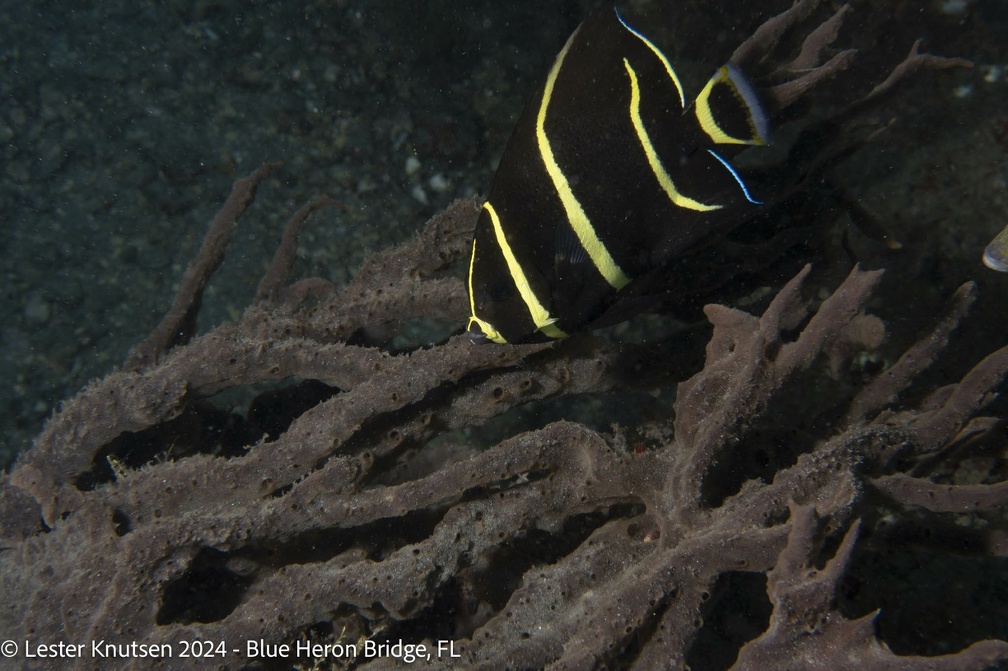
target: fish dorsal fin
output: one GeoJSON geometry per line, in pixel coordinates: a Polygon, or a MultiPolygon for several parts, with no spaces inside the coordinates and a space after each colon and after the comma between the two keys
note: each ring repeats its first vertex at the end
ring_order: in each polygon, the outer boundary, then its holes
{"type": "Polygon", "coordinates": [[[662,64],[669,79],[673,84],[678,94],[680,102],[681,108],[685,109],[685,97],[682,85],[675,71],[667,58],[657,46],[641,33],[626,23],[617,10],[613,8],[617,19],[623,27],[649,49],[662,64]]]}
{"type": "Polygon", "coordinates": [[[765,145],[769,143],[769,123],[767,115],[752,85],[737,67],[729,63],[719,68],[707,83],[695,101],[695,114],[702,129],[714,144],[765,145]]]}

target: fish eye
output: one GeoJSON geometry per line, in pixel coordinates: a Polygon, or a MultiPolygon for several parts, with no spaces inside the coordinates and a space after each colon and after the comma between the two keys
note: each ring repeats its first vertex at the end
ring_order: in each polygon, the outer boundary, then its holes
{"type": "Polygon", "coordinates": [[[499,282],[490,287],[489,292],[489,297],[492,302],[503,302],[509,300],[514,295],[515,290],[512,282],[499,282]]]}

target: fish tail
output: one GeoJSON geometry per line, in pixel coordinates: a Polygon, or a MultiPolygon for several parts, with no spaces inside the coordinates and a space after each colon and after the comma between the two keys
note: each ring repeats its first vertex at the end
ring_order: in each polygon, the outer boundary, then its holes
{"type": "Polygon", "coordinates": [[[765,145],[769,143],[769,116],[756,90],[738,67],[729,63],[717,69],[697,97],[694,106],[696,118],[703,132],[716,144],[745,145],[765,145]]]}

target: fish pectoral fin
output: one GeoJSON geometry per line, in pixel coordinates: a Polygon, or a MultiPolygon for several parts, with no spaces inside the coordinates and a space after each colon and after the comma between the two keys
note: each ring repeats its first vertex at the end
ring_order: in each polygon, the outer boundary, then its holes
{"type": "Polygon", "coordinates": [[[570,225],[565,222],[557,226],[555,237],[555,257],[556,263],[571,266],[577,266],[587,264],[591,267],[591,258],[570,225]]]}

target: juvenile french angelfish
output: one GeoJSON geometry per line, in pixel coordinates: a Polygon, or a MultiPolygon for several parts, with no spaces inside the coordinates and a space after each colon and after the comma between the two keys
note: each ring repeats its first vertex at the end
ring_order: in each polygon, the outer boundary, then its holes
{"type": "Polygon", "coordinates": [[[506,147],[476,227],[468,273],[468,290],[471,312],[467,329],[475,342],[517,343],[548,340],[591,327],[617,303],[621,290],[657,268],[666,266],[696,243],[733,227],[744,215],[760,205],[728,158],[742,148],[768,143],[768,118],[755,90],[739,69],[731,64],[720,67],[689,105],[678,76],[666,57],[649,39],[627,24],[613,8],[600,7],[583,22],[560,51],[546,79],[521,116],[506,147]]]}

